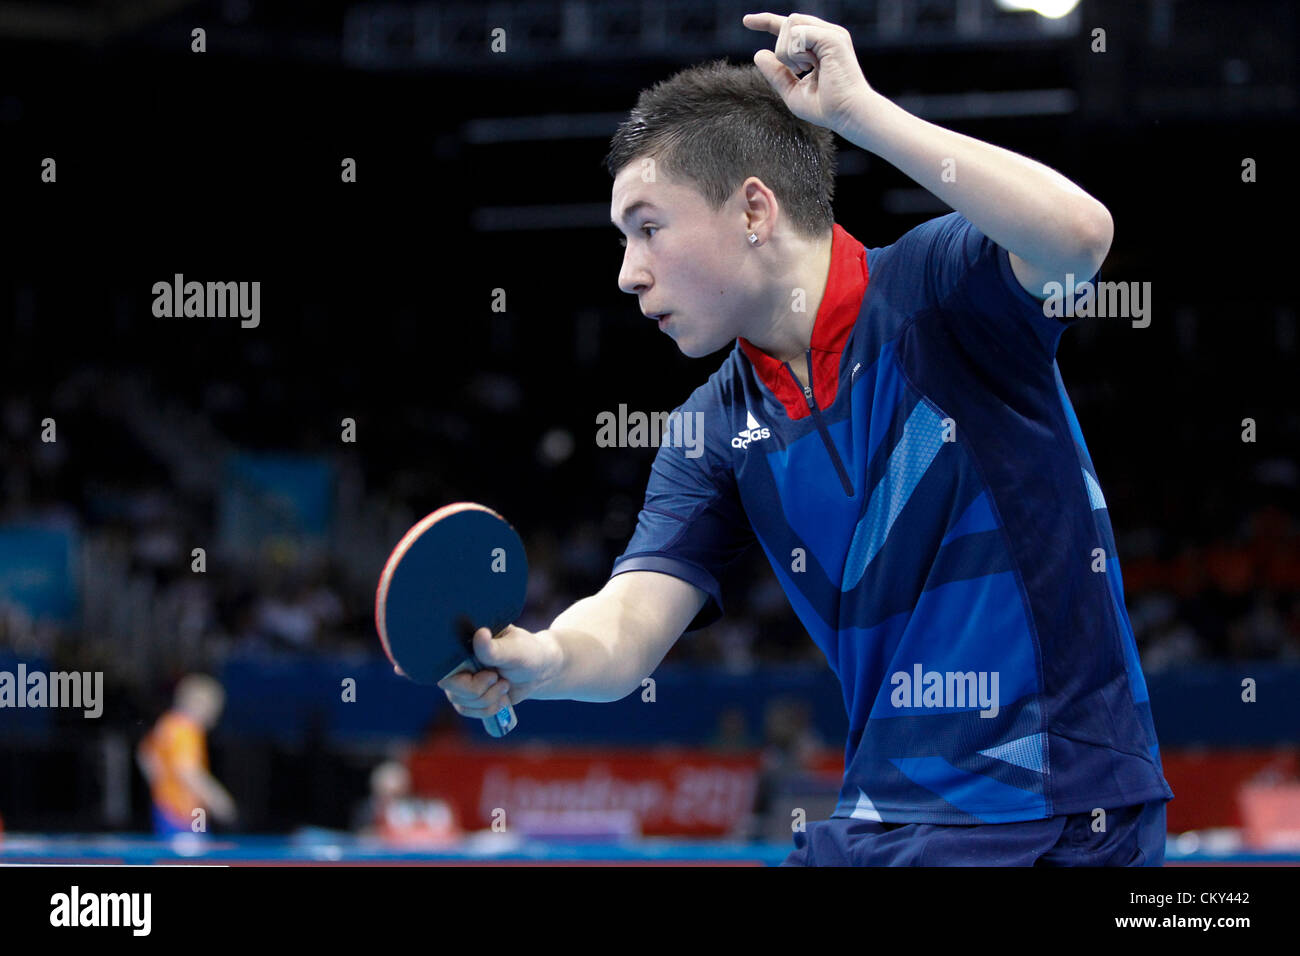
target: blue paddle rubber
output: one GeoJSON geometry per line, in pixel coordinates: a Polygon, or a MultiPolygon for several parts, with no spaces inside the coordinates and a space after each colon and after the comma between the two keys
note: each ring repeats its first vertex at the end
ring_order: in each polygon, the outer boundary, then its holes
{"type": "MultiPolygon", "coordinates": [[[[376,596],[376,626],[386,654],[412,681],[430,686],[455,673],[484,669],[473,653],[472,635],[483,626],[496,636],[517,619],[524,608],[528,571],[526,556],[518,534],[500,515],[481,505],[463,502],[438,509],[411,528],[392,553],[381,576],[376,596]]],[[[483,723],[491,736],[502,737],[518,724],[513,708],[508,705],[483,723]]]]}

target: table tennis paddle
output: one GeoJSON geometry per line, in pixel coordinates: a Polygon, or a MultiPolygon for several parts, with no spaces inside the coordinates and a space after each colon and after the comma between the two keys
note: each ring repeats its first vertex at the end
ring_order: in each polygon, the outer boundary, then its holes
{"type": "MultiPolygon", "coordinates": [[[[383,568],[376,595],[376,627],[386,655],[414,682],[431,685],[460,671],[476,672],[483,668],[471,650],[473,632],[487,626],[495,636],[520,617],[525,601],[528,572],[525,552],[518,534],[499,514],[484,506],[466,501],[441,507],[415,524],[399,542],[383,568]]],[[[483,721],[491,736],[502,737],[518,723],[512,706],[507,706],[483,721]]]]}

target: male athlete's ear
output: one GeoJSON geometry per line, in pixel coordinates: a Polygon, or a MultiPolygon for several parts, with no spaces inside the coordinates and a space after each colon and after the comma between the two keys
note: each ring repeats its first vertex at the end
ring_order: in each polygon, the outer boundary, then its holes
{"type": "Polygon", "coordinates": [[[772,190],[759,178],[751,176],[740,185],[739,194],[742,201],[745,218],[745,236],[751,246],[758,246],[770,240],[780,211],[779,204],[772,190]]]}

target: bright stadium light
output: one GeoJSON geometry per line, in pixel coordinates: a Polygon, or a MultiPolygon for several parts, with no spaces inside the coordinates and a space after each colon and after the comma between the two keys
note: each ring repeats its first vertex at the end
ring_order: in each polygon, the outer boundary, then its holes
{"type": "Polygon", "coordinates": [[[997,6],[1002,9],[1012,11],[1031,11],[1049,19],[1059,19],[1069,14],[1078,6],[1079,0],[996,0],[997,6]]]}

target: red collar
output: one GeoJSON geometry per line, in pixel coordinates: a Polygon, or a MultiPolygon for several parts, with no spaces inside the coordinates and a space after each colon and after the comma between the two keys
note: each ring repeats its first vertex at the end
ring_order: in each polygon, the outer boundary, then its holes
{"type": "MultiPolygon", "coordinates": [[[[816,402],[820,409],[829,408],[836,398],[840,358],[859,311],[868,283],[868,272],[865,247],[838,224],[833,224],[831,256],[826,286],[814,323],[811,337],[812,371],[816,402]]],[[[779,361],[759,349],[742,336],[737,341],[760,379],[781,402],[790,418],[796,420],[809,415],[810,411],[801,389],[779,361]]],[[[794,360],[802,365],[803,358],[794,360]]]]}

